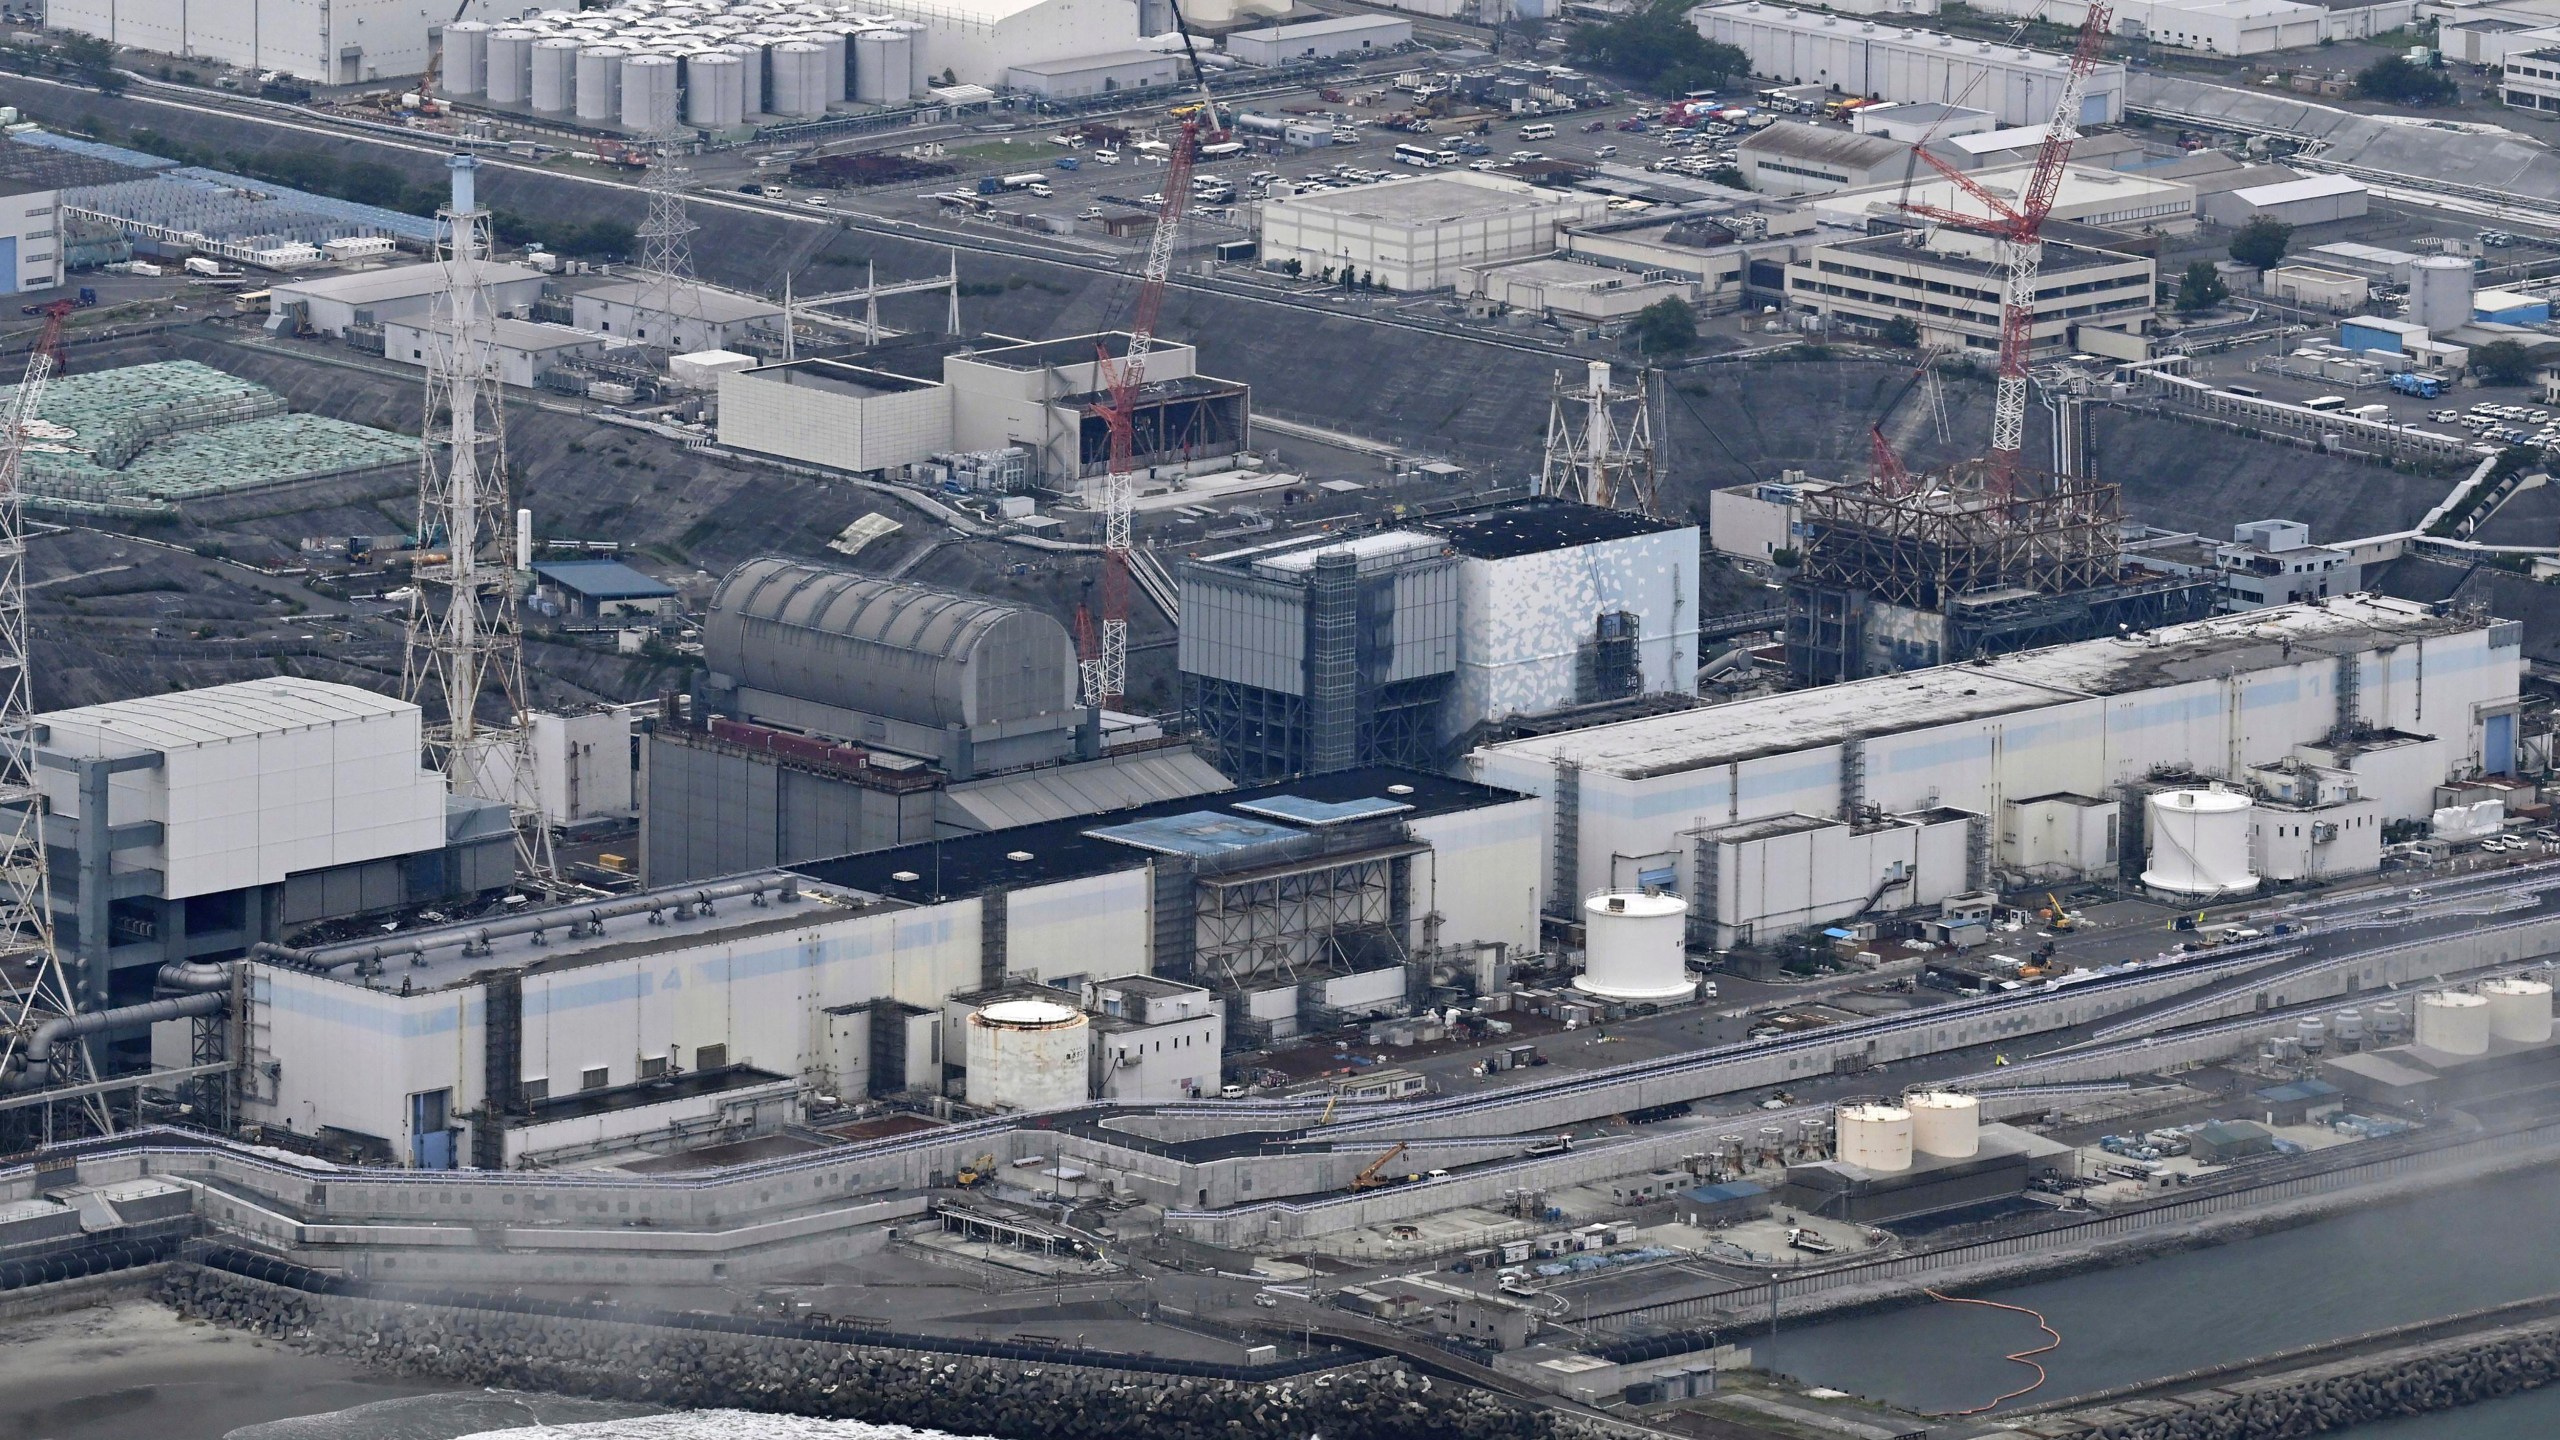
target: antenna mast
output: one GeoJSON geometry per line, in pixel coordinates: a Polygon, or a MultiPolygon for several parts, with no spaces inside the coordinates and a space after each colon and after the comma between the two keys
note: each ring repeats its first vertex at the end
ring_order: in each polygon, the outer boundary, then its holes
{"type": "Polygon", "coordinates": [[[444,280],[428,362],[419,500],[419,550],[404,655],[403,695],[429,713],[426,740],[430,763],[446,776],[452,792],[507,803],[515,819],[520,872],[526,885],[552,889],[558,876],[547,824],[536,800],[514,573],[506,556],[512,525],[503,436],[501,383],[495,371],[494,310],[485,277],[491,251],[489,217],[476,203],[476,157],[451,156],[452,196],[444,212],[444,280]],[[503,719],[489,724],[481,712],[490,703],[503,719]]]}

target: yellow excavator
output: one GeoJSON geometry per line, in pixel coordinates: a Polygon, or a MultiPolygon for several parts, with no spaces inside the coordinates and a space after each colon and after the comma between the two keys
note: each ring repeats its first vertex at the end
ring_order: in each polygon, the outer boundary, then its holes
{"type": "Polygon", "coordinates": [[[2048,907],[2043,913],[2049,928],[2056,932],[2066,932],[2075,928],[2077,921],[2059,899],[2057,893],[2048,891],[2048,907]]]}
{"type": "Polygon", "coordinates": [[[1382,1187],[1399,1183],[1403,1180],[1417,1178],[1412,1176],[1398,1177],[1383,1177],[1382,1173],[1389,1164],[1409,1149],[1409,1144],[1401,1142],[1371,1163],[1351,1180],[1351,1189],[1358,1190],[1382,1187]]]}
{"type": "Polygon", "coordinates": [[[996,1162],[993,1154],[985,1154],[972,1161],[964,1162],[954,1177],[958,1186],[965,1189],[973,1188],[993,1178],[996,1162]]]}

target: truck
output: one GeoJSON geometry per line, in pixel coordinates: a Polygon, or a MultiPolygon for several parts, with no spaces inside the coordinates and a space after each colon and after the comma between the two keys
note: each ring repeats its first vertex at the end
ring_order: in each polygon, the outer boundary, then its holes
{"type": "Polygon", "coordinates": [[[1054,164],[1057,169],[1065,171],[1078,171],[1081,166],[1081,159],[1076,156],[1063,156],[1055,159],[1054,164]]]}
{"type": "Polygon", "coordinates": [[[998,181],[999,188],[1003,190],[1021,190],[1046,183],[1044,177],[1040,172],[1027,172],[1001,176],[998,181]]]}
{"type": "Polygon", "coordinates": [[[2438,377],[2403,372],[2391,375],[2387,382],[2390,389],[2396,393],[2429,399],[2439,398],[2443,392],[2443,385],[2438,377]]]}

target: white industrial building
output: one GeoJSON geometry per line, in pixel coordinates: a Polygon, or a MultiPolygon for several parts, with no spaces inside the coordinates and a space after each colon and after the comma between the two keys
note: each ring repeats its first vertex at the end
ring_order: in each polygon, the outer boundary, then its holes
{"type": "Polygon", "coordinates": [[[1184,68],[1179,54],[1150,50],[1128,50],[1061,59],[1025,62],[1008,68],[1004,82],[1009,88],[1051,99],[1083,98],[1122,91],[1162,88],[1180,83],[1184,68]]]}
{"type": "Polygon", "coordinates": [[[705,284],[644,280],[591,287],[571,297],[574,328],[679,353],[711,349],[730,350],[751,331],[778,331],[784,315],[781,305],[705,284]]]}
{"type": "Polygon", "coordinates": [[[2348,771],[2384,820],[2426,819],[2447,780],[2514,770],[2522,661],[2520,625],[2360,594],[1570,732],[1486,745],[1467,760],[1478,780],[1546,796],[1555,863],[1540,885],[1549,908],[1607,889],[1660,888],[1690,899],[1694,935],[1719,948],[1818,923],[1938,901],[2009,875],[2112,877],[2139,836],[2145,791],[2177,775],[2246,785],[2252,768],[2294,761],[2348,771]],[[2029,854],[2029,837],[2075,837],[2029,854]]]}
{"type": "Polygon", "coordinates": [[[0,293],[22,293],[55,289],[64,283],[65,267],[61,191],[53,185],[40,180],[0,177],[0,287],[0,293]]]}
{"type": "Polygon", "coordinates": [[[1754,192],[1806,196],[1903,182],[1936,175],[1913,152],[1913,144],[1888,135],[1860,133],[1791,121],[1781,121],[1749,134],[1735,150],[1736,162],[1754,192]]]}
{"type": "MultiPolygon", "coordinates": [[[[268,328],[290,330],[300,324],[321,335],[341,338],[350,324],[388,325],[391,321],[425,317],[448,289],[444,264],[423,263],[361,270],[282,281],[271,288],[268,328]]],[[[522,265],[481,260],[478,277],[492,307],[500,314],[521,310],[539,300],[546,278],[541,271],[522,265]]]]}
{"type": "Polygon", "coordinates": [[[1690,301],[1696,298],[1699,284],[1679,275],[1656,271],[1633,271],[1556,257],[1546,257],[1461,268],[1455,285],[1458,295],[1491,307],[1553,317],[1586,325],[1621,323],[1660,299],[1690,301]]]}
{"type": "MultiPolygon", "coordinates": [[[[1108,467],[1110,436],[1097,408],[1110,397],[1100,353],[1125,354],[1128,335],[1116,332],[960,351],[944,358],[940,383],[829,360],[786,362],[721,375],[719,432],[722,444],[844,470],[871,472],[918,464],[937,454],[1022,450],[1032,478],[1069,486],[1108,467]]],[[[1164,340],[1151,352],[1134,422],[1134,457],[1142,470],[1176,473],[1222,462],[1249,446],[1249,395],[1243,384],[1198,373],[1196,347],[1164,340]]]]}
{"type": "Polygon", "coordinates": [[[1013,66],[1142,48],[1137,6],[1122,0],[914,0],[862,0],[857,10],[866,14],[884,14],[923,25],[921,64],[933,76],[952,75],[959,83],[997,86],[1013,66]]]}
{"type": "Polygon", "coordinates": [[[1380,15],[1347,15],[1237,32],[1226,37],[1224,44],[1229,56],[1246,65],[1266,67],[1381,53],[1412,44],[1412,22],[1380,15]]]}
{"type": "MultiPolygon", "coordinates": [[[[490,372],[507,385],[533,387],[542,373],[564,361],[604,356],[616,343],[603,336],[564,326],[501,316],[489,321],[480,348],[490,372]]],[[[438,363],[450,341],[433,323],[423,317],[384,323],[385,358],[423,366],[438,363]]]]}
{"type": "Polygon", "coordinates": [[[1912,146],[1932,141],[1987,133],[1997,128],[1997,119],[1987,110],[1937,102],[1891,103],[1862,107],[1851,115],[1852,129],[1860,134],[1881,135],[1912,146]]]}
{"type": "Polygon", "coordinates": [[[2298,227],[2364,217],[2368,211],[2369,187],[2363,182],[2344,175],[2314,174],[2268,184],[2239,187],[2211,195],[2203,204],[2203,217],[2217,224],[2236,227],[2262,217],[2298,227]]]}
{"type": "Polygon", "coordinates": [[[249,0],[48,0],[43,10],[47,27],[77,32],[155,54],[231,65],[254,71],[275,70],[305,81],[338,86],[387,79],[413,80],[428,67],[434,35],[455,16],[452,8],[435,0],[340,0],[318,5],[278,5],[249,0]]]}
{"type": "MultiPolygon", "coordinates": [[[[2112,33],[2155,45],[2220,56],[2251,55],[2318,45],[2324,41],[2361,39],[2412,24],[2419,0],[2342,0],[2339,4],[2307,3],[2303,0],[2122,0],[2112,6],[2112,33]]],[[[2075,28],[2083,23],[2088,0],[1982,0],[1980,8],[1989,13],[2075,28]]]]}
{"type": "Polygon", "coordinates": [[[1272,201],[1260,207],[1257,225],[1261,263],[1275,268],[1295,259],[1307,274],[1347,267],[1394,291],[1430,290],[1453,286],[1464,266],[1547,254],[1556,249],[1561,229],[1605,218],[1608,205],[1604,196],[1544,188],[1476,172],[1430,175],[1272,201]]]}
{"type": "Polygon", "coordinates": [[[1023,1108],[1217,1093],[1226,1019],[1249,999],[1285,1028],[1358,1005],[1402,1013],[1412,966],[1436,957],[1535,949],[1539,801],[1423,772],[1366,770],[1047,823],[529,913],[518,912],[302,952],[268,952],[251,968],[257,1061],[271,1081],[249,1107],[251,1121],[374,1139],[398,1162],[420,1167],[560,1164],[780,1124],[810,1091],[851,1099],[915,1090],[1023,1108]],[[1000,1078],[972,1061],[1018,1040],[1020,1071],[1000,1078]],[[1066,1008],[1083,1023],[998,1009],[1024,999],[1066,1008]],[[1025,1022],[1010,1036],[979,1035],[984,1010],[1025,1022]],[[1317,883],[1278,894],[1268,882],[1274,864],[1317,883]],[[1071,1043],[1073,1094],[1042,1089],[1060,1083],[1071,1043]]]}
{"type": "MultiPolygon", "coordinates": [[[[1809,257],[1786,266],[1787,301],[1806,312],[1873,328],[1900,317],[1920,326],[1923,344],[1997,352],[2001,340],[2005,273],[1990,237],[1949,228],[1890,233],[1819,246],[1809,257]]],[[[2156,262],[2149,257],[2046,240],[2030,337],[2039,350],[2073,346],[2075,333],[2084,327],[2138,334],[2146,329],[2156,307],[2156,262]]]]}
{"type": "MultiPolygon", "coordinates": [[[[1991,109],[2003,126],[2050,122],[2068,70],[2067,56],[1750,0],[1700,7],[1690,18],[1705,38],[1737,47],[1750,57],[1753,73],[1793,85],[1822,84],[1843,94],[1903,102],[1933,101],[1991,109]]],[[[2123,119],[2125,72],[2120,63],[2101,63],[2085,82],[2079,122],[2086,125],[2118,123],[2123,119]]]]}
{"type": "MultiPolygon", "coordinates": [[[[2196,227],[2197,194],[2192,184],[2072,163],[2065,166],[2048,215],[2050,220],[2137,233],[2186,234],[2196,227]]],[[[1931,207],[1989,221],[1995,218],[1984,204],[1950,179],[1930,173],[1915,182],[1880,184],[1823,195],[1810,203],[1819,224],[1863,232],[1871,219],[1910,220],[1905,204],[1931,207]]],[[[1976,170],[1967,177],[1989,193],[2014,203],[2032,173],[2031,163],[1976,170]]]]}

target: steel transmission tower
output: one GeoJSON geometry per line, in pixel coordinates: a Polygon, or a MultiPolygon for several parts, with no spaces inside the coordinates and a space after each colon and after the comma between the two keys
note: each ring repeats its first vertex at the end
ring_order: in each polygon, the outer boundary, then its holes
{"type": "Polygon", "coordinates": [[[428,756],[455,792],[507,803],[515,815],[520,871],[528,885],[550,889],[558,876],[549,835],[534,789],[514,573],[505,556],[512,531],[498,378],[494,369],[494,308],[485,286],[491,239],[488,216],[476,203],[476,157],[451,156],[452,198],[442,213],[444,286],[433,317],[435,337],[428,358],[418,529],[420,545],[404,654],[403,696],[427,711],[428,756]],[[487,724],[484,704],[505,718],[487,724]]]}
{"type": "MultiPolygon", "coordinates": [[[[20,478],[24,438],[57,366],[61,327],[69,306],[54,306],[22,381],[5,412],[0,440],[0,846],[0,987],[0,1076],[41,1064],[53,1083],[77,1084],[98,1078],[85,1039],[71,1038],[46,1046],[47,1054],[34,1053],[40,1027],[87,1009],[106,1009],[108,996],[85,993],[71,983],[56,944],[43,833],[45,805],[37,782],[25,575],[25,533],[20,478]]],[[[102,1096],[89,1096],[82,1102],[90,1123],[103,1133],[113,1127],[102,1096]]]]}
{"type": "Polygon", "coordinates": [[[1557,374],[1539,493],[1562,497],[1605,508],[1631,509],[1650,515],[1657,513],[1657,462],[1649,397],[1641,379],[1633,386],[1614,385],[1609,362],[1589,362],[1584,385],[1569,388],[1562,371],[1557,374]]]}
{"type": "Polygon", "coordinates": [[[701,320],[701,296],[695,284],[690,239],[694,229],[686,204],[681,171],[675,161],[680,132],[672,129],[655,136],[656,156],[642,176],[649,211],[637,235],[639,247],[638,266],[647,278],[641,291],[641,310],[663,316],[670,327],[679,319],[701,320]]]}

